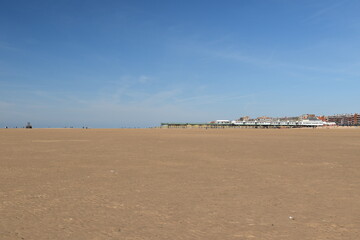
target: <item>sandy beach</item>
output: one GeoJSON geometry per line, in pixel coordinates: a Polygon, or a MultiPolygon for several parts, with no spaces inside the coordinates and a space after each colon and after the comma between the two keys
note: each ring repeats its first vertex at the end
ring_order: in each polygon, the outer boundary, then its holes
{"type": "Polygon", "coordinates": [[[335,129],[91,129],[0,129],[0,240],[21,239],[31,240],[54,239],[154,239],[220,239],[293,239],[342,240],[359,239],[360,233],[360,128],[339,128],[335,129]]]}

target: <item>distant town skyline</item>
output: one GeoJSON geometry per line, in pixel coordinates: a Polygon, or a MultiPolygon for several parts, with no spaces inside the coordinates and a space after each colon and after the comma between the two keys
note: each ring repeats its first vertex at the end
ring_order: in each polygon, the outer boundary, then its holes
{"type": "Polygon", "coordinates": [[[157,126],[162,122],[203,122],[215,119],[235,119],[243,115],[256,116],[297,116],[307,112],[322,115],[359,112],[360,90],[360,2],[354,0],[284,1],[280,0],[228,1],[117,1],[66,1],[3,1],[0,14],[0,126],[23,126],[30,121],[34,127],[48,127],[81,126],[112,128],[157,126]]]}

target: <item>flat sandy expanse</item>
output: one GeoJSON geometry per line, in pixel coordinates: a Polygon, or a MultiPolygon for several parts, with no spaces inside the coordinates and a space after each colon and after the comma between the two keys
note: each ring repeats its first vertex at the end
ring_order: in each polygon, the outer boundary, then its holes
{"type": "Polygon", "coordinates": [[[35,240],[50,239],[126,239],[206,239],[267,239],[282,240],[324,239],[355,240],[360,238],[360,128],[354,129],[149,129],[118,130],[74,129],[0,129],[0,239],[31,239],[35,240]]]}

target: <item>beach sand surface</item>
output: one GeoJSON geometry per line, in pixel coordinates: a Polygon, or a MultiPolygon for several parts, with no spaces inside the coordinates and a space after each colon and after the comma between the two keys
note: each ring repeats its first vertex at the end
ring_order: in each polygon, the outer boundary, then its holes
{"type": "Polygon", "coordinates": [[[119,239],[123,240],[202,239],[210,240],[247,239],[302,240],[306,239],[329,240],[360,240],[360,128],[343,128],[339,129],[29,129],[0,129],[0,240],[19,239],[33,240],[52,239],[119,239]]]}

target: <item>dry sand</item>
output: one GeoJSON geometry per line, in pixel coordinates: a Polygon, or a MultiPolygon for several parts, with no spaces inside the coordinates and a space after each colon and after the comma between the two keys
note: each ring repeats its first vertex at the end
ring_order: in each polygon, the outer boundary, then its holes
{"type": "Polygon", "coordinates": [[[360,239],[360,129],[346,129],[202,129],[136,129],[132,130],[62,129],[0,129],[0,239],[35,239],[220,239],[328,239],[360,239]]]}

